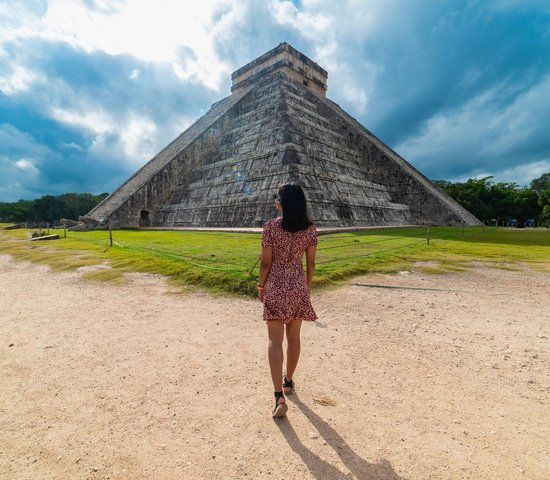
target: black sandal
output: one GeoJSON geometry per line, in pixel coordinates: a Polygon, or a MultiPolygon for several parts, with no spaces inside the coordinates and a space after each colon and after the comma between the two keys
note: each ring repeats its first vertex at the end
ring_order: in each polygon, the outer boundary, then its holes
{"type": "Polygon", "coordinates": [[[283,388],[284,394],[289,395],[295,392],[295,385],[293,381],[294,380],[288,380],[285,375],[283,379],[283,388]]]}
{"type": "Polygon", "coordinates": [[[284,395],[282,391],[278,392],[275,392],[275,407],[272,413],[272,417],[275,418],[281,417],[285,417],[288,409],[288,407],[285,400],[285,403],[278,403],[281,398],[284,400],[284,395]]]}

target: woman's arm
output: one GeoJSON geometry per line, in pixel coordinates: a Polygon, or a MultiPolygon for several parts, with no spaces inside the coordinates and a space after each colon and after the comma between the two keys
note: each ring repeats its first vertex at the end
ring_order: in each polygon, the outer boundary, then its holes
{"type": "Polygon", "coordinates": [[[263,288],[267,281],[271,267],[272,263],[272,247],[268,246],[269,247],[262,247],[262,253],[260,263],[260,271],[258,287],[258,297],[263,303],[263,288]]]}
{"type": "Polygon", "coordinates": [[[316,246],[309,246],[306,250],[306,279],[307,285],[309,290],[311,290],[312,282],[315,270],[315,266],[316,246]]]}

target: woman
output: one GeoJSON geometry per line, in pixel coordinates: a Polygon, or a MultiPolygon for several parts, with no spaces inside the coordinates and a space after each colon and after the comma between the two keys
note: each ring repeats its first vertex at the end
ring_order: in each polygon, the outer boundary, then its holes
{"type": "Polygon", "coordinates": [[[275,392],[275,407],[272,413],[273,418],[285,416],[287,411],[286,401],[284,395],[293,393],[295,388],[293,378],[300,353],[300,332],[302,321],[315,321],[317,317],[310,302],[310,293],[315,266],[315,259],[317,240],[317,230],[307,216],[305,195],[301,187],[293,182],[280,187],[275,197],[276,210],[282,211],[282,217],[271,220],[264,225],[262,243],[262,251],[258,289],[258,298],[264,305],[263,317],[267,324],[269,337],[268,354],[272,380],[275,392]],[[287,341],[286,372],[283,379],[283,364],[284,358],[282,345],[285,332],[287,341]],[[301,262],[305,252],[307,274],[305,278],[301,262]]]}

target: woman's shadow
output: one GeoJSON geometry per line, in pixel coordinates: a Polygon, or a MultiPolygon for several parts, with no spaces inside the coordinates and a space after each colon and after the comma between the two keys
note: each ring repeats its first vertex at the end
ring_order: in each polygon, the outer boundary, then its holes
{"type": "MultiPolygon", "coordinates": [[[[318,431],[327,444],[336,452],[345,466],[359,480],[404,480],[404,477],[399,476],[388,461],[383,459],[377,464],[369,463],[354,452],[339,434],[297,397],[298,395],[294,394],[286,398],[295,404],[318,431]]],[[[350,478],[349,474],[345,474],[332,465],[309,450],[301,441],[288,419],[276,423],[292,450],[298,454],[316,479],[344,480],[350,478]]]]}

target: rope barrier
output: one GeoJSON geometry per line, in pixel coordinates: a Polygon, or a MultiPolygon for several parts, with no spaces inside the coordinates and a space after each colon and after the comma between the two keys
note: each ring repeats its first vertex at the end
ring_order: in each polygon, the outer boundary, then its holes
{"type": "MultiPolygon", "coordinates": [[[[188,260],[189,259],[196,260],[200,260],[224,264],[225,265],[232,265],[243,268],[238,269],[241,270],[246,267],[241,266],[243,265],[216,259],[197,257],[199,258],[187,255],[183,255],[172,252],[139,246],[133,245],[133,246],[121,244],[120,242],[114,241],[112,243],[122,248],[138,250],[146,251],[154,253],[158,255],[162,255],[183,260],[195,266],[218,270],[224,270],[228,271],[232,270],[237,271],[237,269],[222,269],[206,265],[202,265],[188,260]]],[[[101,240],[85,239],[81,237],[75,237],[79,240],[103,245],[106,241],[101,240]]]]}
{"type": "MultiPolygon", "coordinates": [[[[150,252],[163,256],[167,256],[167,257],[185,261],[185,262],[197,267],[220,271],[242,271],[242,269],[229,268],[229,269],[214,267],[206,265],[202,265],[191,261],[186,258],[193,258],[191,257],[186,257],[182,255],[172,253],[153,249],[144,247],[140,247],[134,246],[130,247],[122,245],[120,247],[131,250],[138,250],[150,252]]],[[[228,265],[236,265],[238,264],[226,263],[228,265]]]]}
{"type": "Polygon", "coordinates": [[[333,246],[318,248],[317,251],[323,251],[331,249],[346,247],[361,246],[371,244],[384,242],[394,240],[397,238],[411,238],[419,236],[415,233],[416,234],[409,235],[391,236],[390,238],[386,238],[370,241],[363,242],[357,241],[353,241],[350,245],[350,243],[333,246]]]}
{"type": "Polygon", "coordinates": [[[345,257],[341,257],[336,259],[327,260],[319,262],[316,262],[316,264],[334,263],[334,262],[351,259],[356,258],[371,256],[379,253],[383,253],[389,251],[397,250],[403,248],[409,247],[421,243],[425,243],[425,240],[421,240],[416,242],[412,242],[409,244],[392,248],[377,251],[366,254],[357,255],[345,257]]]}
{"type": "Polygon", "coordinates": [[[475,293],[477,292],[464,291],[460,290],[444,289],[433,288],[415,287],[400,286],[386,285],[374,284],[356,283],[352,283],[351,286],[357,286],[374,288],[397,289],[417,290],[422,291],[434,291],[447,292],[470,293],[475,293]]]}
{"type": "MultiPolygon", "coordinates": [[[[117,241],[113,241],[114,245],[126,249],[153,253],[154,254],[183,261],[193,266],[210,270],[242,272],[247,271],[250,276],[257,266],[261,258],[261,256],[255,261],[251,268],[243,264],[233,263],[218,259],[190,256],[153,248],[133,245],[124,245],[117,241]],[[238,268],[223,268],[197,263],[196,260],[217,263],[238,268]]],[[[363,247],[373,244],[416,237],[422,232],[415,231],[408,235],[390,236],[390,238],[384,238],[371,241],[353,241],[337,245],[318,248],[317,251],[322,252],[339,248],[363,247]]],[[[361,254],[353,255],[318,261],[316,263],[319,265],[372,256],[382,253],[408,248],[426,242],[425,237],[424,239],[394,247],[361,254]]],[[[447,232],[438,232],[435,236],[433,230],[431,236],[432,240],[448,241],[460,235],[464,236],[465,232],[462,230],[456,233],[451,231],[449,236],[444,234],[447,232]]],[[[96,240],[76,235],[72,237],[79,240],[102,245],[110,242],[107,240],[96,240]]]]}

